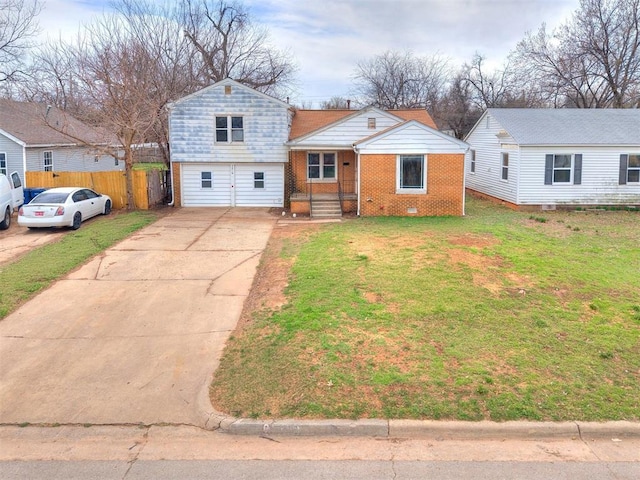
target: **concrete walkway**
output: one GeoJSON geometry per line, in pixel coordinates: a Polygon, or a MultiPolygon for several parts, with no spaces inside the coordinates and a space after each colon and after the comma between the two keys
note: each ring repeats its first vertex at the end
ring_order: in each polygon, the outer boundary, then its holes
{"type": "Polygon", "coordinates": [[[0,424],[181,424],[205,427],[213,411],[208,398],[208,386],[228,336],[235,327],[251,285],[260,257],[276,221],[263,209],[179,209],[130,237],[55,284],[0,322],[0,424]]]}

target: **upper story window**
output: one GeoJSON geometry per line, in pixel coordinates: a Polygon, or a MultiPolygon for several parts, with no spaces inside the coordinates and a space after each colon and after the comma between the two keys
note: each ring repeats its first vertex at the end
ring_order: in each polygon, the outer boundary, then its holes
{"type": "Polygon", "coordinates": [[[6,153],[0,153],[0,173],[7,175],[7,170],[6,153]]]}
{"type": "Polygon", "coordinates": [[[640,183],[640,153],[638,154],[626,154],[620,155],[620,179],[619,184],[636,183],[640,183]]]}
{"type": "Polygon", "coordinates": [[[507,179],[508,181],[509,161],[509,154],[505,152],[502,153],[501,168],[501,179],[506,181],[507,179]]]}
{"type": "Polygon", "coordinates": [[[227,143],[244,142],[244,134],[243,117],[239,116],[216,116],[216,142],[227,143]]]}
{"type": "Polygon", "coordinates": [[[44,151],[43,154],[43,159],[44,171],[53,171],[53,152],[51,151],[44,151]]]}
{"type": "Polygon", "coordinates": [[[375,129],[376,127],[376,118],[374,117],[370,117],[372,118],[368,118],[368,128],[371,129],[375,129]]]}
{"type": "Polygon", "coordinates": [[[426,178],[425,157],[422,155],[399,155],[397,161],[397,191],[401,193],[426,193],[426,178]]]}
{"type": "Polygon", "coordinates": [[[307,160],[308,179],[331,180],[335,180],[337,171],[336,166],[336,153],[332,152],[313,153],[308,153],[307,160]]]}
{"type": "Polygon", "coordinates": [[[473,148],[470,152],[471,157],[470,166],[470,171],[471,173],[475,173],[476,169],[476,150],[473,150],[473,148]]]}

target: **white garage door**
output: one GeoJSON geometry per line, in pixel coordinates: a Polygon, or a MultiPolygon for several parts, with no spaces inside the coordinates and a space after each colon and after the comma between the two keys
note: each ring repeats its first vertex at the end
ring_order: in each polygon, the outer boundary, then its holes
{"type": "Polygon", "coordinates": [[[181,169],[182,175],[182,206],[235,206],[258,207],[282,207],[284,203],[284,164],[183,164],[181,169]]]}

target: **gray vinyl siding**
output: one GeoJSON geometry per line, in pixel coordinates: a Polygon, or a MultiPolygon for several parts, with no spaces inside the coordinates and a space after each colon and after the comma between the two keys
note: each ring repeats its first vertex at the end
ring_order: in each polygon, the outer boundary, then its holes
{"type": "Polygon", "coordinates": [[[124,169],[124,162],[120,161],[118,166],[115,165],[115,160],[112,156],[106,155],[98,155],[99,161],[95,162],[95,154],[90,149],[81,147],[27,147],[27,171],[44,171],[44,151],[53,151],[53,171],[66,172],[118,171],[124,169]]]}
{"type": "Polygon", "coordinates": [[[5,153],[7,164],[7,175],[9,175],[16,170],[20,175],[21,178],[24,182],[23,151],[23,147],[12,140],[1,134],[0,135],[0,153],[5,153]]]}
{"type": "Polygon", "coordinates": [[[465,140],[476,153],[476,162],[475,173],[470,173],[471,151],[467,152],[465,162],[466,187],[479,192],[513,203],[518,203],[518,173],[520,150],[510,137],[500,139],[496,136],[503,129],[489,114],[485,114],[478,122],[476,126],[465,140]],[[502,180],[502,152],[509,153],[509,170],[508,180],[502,180]]]}
{"type": "Polygon", "coordinates": [[[170,129],[171,161],[176,162],[193,162],[256,163],[271,162],[286,163],[288,158],[285,143],[288,139],[289,123],[289,115],[288,108],[280,102],[245,88],[231,85],[231,94],[225,96],[225,85],[218,85],[204,90],[176,103],[172,108],[170,115],[170,129]],[[243,116],[244,141],[236,143],[215,143],[215,116],[243,116]]]}
{"type": "Polygon", "coordinates": [[[535,205],[542,204],[583,204],[587,205],[608,204],[640,204],[640,184],[619,185],[620,154],[640,153],[640,145],[636,147],[596,147],[592,146],[532,147],[521,147],[520,186],[520,203],[524,205],[529,204],[535,205]],[[545,167],[545,158],[546,154],[582,154],[582,166],[581,185],[576,185],[572,183],[549,185],[544,185],[545,167]]]}

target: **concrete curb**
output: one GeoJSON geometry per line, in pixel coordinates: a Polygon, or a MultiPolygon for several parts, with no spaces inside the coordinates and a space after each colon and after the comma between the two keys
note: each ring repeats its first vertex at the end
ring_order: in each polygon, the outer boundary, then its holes
{"type": "Polygon", "coordinates": [[[520,439],[524,440],[543,439],[607,439],[640,438],[640,422],[619,421],[599,423],[595,422],[540,422],[520,421],[498,422],[485,421],[477,422],[451,421],[385,420],[377,419],[351,420],[295,420],[291,419],[269,420],[239,419],[213,415],[218,420],[209,424],[215,423],[219,431],[233,435],[272,436],[330,436],[400,438],[416,438],[425,437],[450,440],[491,439],[520,439]]]}

